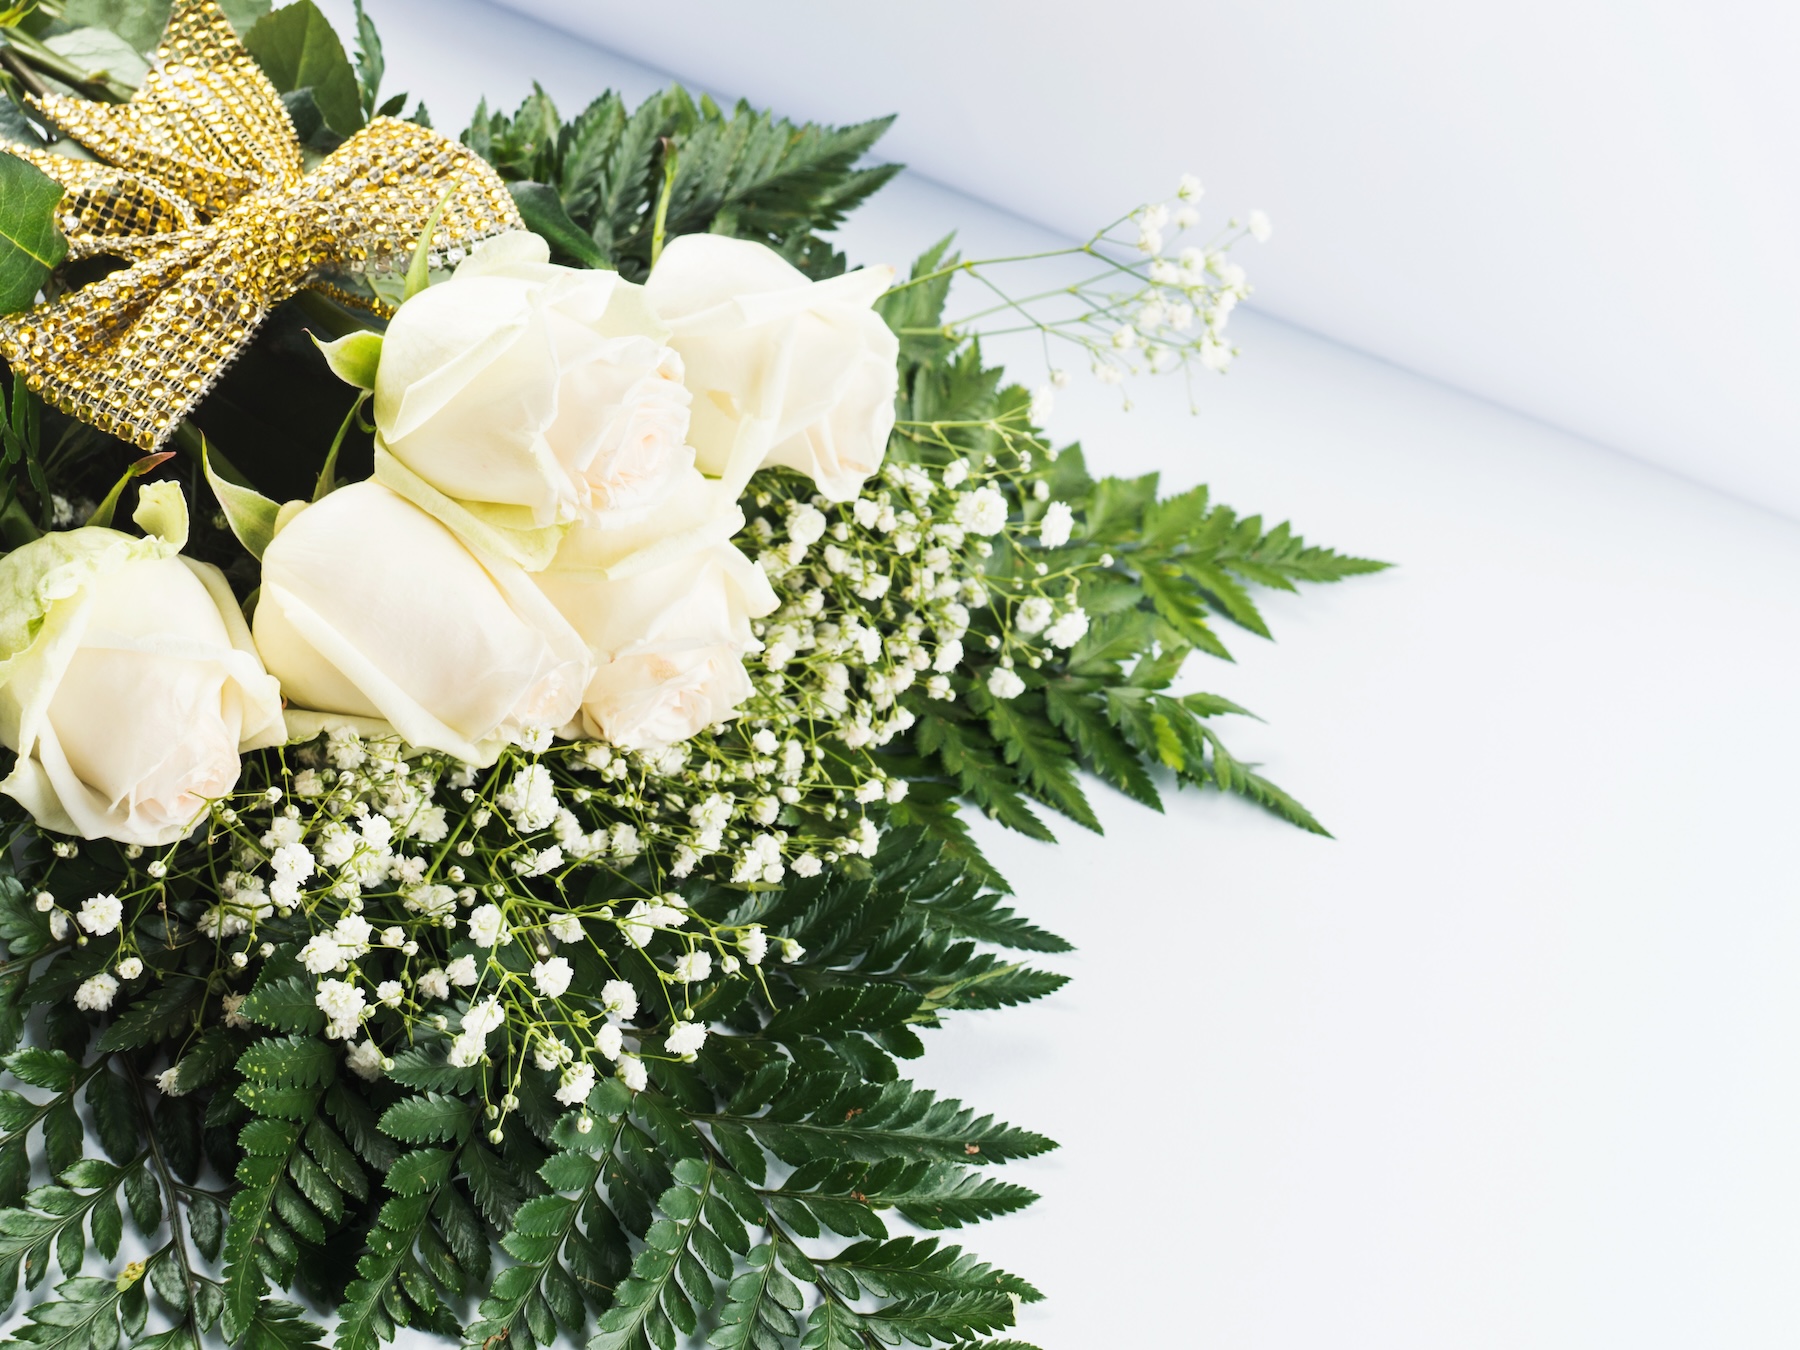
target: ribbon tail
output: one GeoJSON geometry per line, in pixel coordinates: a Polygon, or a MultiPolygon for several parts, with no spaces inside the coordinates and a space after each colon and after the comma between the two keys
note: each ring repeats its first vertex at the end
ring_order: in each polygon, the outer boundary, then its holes
{"type": "Polygon", "coordinates": [[[144,175],[91,160],[78,159],[22,145],[7,144],[4,152],[27,162],[64,187],[65,194],[56,211],[57,226],[68,242],[70,260],[101,254],[143,259],[165,251],[175,242],[168,237],[195,228],[199,223],[196,212],[187,202],[144,175]]]}
{"type": "Polygon", "coordinates": [[[151,453],[161,446],[247,344],[275,304],[293,294],[305,279],[303,271],[287,276],[275,265],[254,292],[244,285],[256,269],[215,226],[193,233],[168,251],[111,274],[65,298],[0,321],[0,355],[33,391],[62,411],[151,453]]]}

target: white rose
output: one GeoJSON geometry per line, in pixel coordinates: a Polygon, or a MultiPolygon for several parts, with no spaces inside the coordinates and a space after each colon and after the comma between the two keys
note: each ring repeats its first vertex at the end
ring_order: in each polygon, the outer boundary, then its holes
{"type": "Polygon", "coordinates": [[[256,646],[292,704],[315,714],[288,712],[289,730],[296,738],[353,718],[383,719],[411,745],[444,751],[476,764],[492,764],[502,747],[527,728],[561,726],[574,715],[591,670],[582,641],[514,563],[473,553],[446,527],[377,482],[347,485],[284,521],[267,548],[254,627],[256,646]]]}
{"type": "Polygon", "coordinates": [[[480,528],[465,531],[483,548],[500,547],[523,563],[535,544],[548,543],[539,566],[555,543],[530,536],[589,512],[629,512],[653,505],[694,458],[686,443],[690,402],[679,357],[663,343],[663,332],[639,289],[612,272],[552,266],[545,241],[520,231],[482,243],[448,282],[428,288],[401,306],[385,332],[375,384],[374,412],[382,449],[398,464],[378,464],[377,476],[458,529],[474,524],[498,530],[499,543],[480,528]],[[448,511],[408,489],[414,477],[461,509],[448,511]]]}
{"type": "Polygon", "coordinates": [[[191,832],[210,800],[227,795],[238,781],[241,752],[283,740],[279,688],[259,661],[234,595],[216,568],[178,556],[187,534],[187,511],[178,485],[161,482],[143,487],[135,520],[150,533],[144,538],[94,526],[43,536],[0,559],[0,742],[19,753],[16,765],[0,786],[48,830],[151,847],[169,844],[191,832]]]}
{"type": "Polygon", "coordinates": [[[755,645],[749,622],[776,609],[778,602],[764,574],[730,542],[744,518],[724,486],[690,469],[676,490],[640,523],[613,529],[582,524],[570,532],[551,567],[532,578],[590,646],[597,667],[581,703],[581,731],[629,750],[663,749],[733,715],[752,688],[741,657],[755,645]]]}
{"type": "Polygon", "coordinates": [[[812,476],[822,494],[836,501],[851,501],[882,462],[894,419],[899,341],[871,306],[892,282],[893,268],[876,266],[815,283],[763,245],[718,235],[684,235],[669,242],[646,284],[645,294],[670,330],[669,343],[685,362],[687,386],[694,396],[690,436],[701,468],[737,488],[764,463],[787,466],[812,476]]]}

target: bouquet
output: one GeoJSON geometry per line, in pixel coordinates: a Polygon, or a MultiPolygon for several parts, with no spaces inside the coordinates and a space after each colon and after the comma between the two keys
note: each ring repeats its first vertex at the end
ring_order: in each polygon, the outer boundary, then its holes
{"type": "Polygon", "coordinates": [[[1267,635],[1248,588],[1328,581],[1377,568],[1150,477],[1104,477],[1040,430],[1070,357],[1110,384],[1138,371],[1223,369],[1226,317],[1248,286],[1228,250],[1261,216],[1176,250],[1199,220],[1195,180],[1066,251],[1097,269],[1077,285],[1020,298],[943,240],[910,269],[848,268],[828,232],[897,170],[865,160],[886,124],[806,126],[670,90],[633,108],[607,93],[566,123],[543,94],[448,138],[405,95],[383,97],[381,40],[359,7],[353,58],[310,0],[26,0],[0,15],[0,353],[7,367],[0,467],[0,820],[0,1064],[0,1292],[29,1302],[17,1340],[74,1350],[226,1343],[295,1350],[328,1336],[287,1293],[334,1314],[333,1345],[369,1350],[411,1325],[475,1346],[752,1347],[994,1346],[1036,1289],[938,1235],[1032,1201],[1002,1168],[1053,1143],[911,1082],[906,1068],[944,1018],[1044,997],[1063,982],[1028,959],[1068,947],[1019,912],[965,823],[969,809],[1048,841],[1047,812],[1097,830],[1082,770],[1153,808],[1171,784],[1241,793],[1310,831],[1320,824],[1222,742],[1215,723],[1243,708],[1175,684],[1194,652],[1224,657],[1220,620],[1267,635]],[[1041,334],[1048,364],[1034,393],[984,361],[980,337],[1016,327],[1041,334]],[[1000,305],[946,320],[955,278],[986,284],[1000,305]]]}

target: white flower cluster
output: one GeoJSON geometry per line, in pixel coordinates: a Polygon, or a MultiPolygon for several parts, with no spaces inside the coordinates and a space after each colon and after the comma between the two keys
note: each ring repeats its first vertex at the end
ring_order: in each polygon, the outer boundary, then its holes
{"type": "MultiPolygon", "coordinates": [[[[557,1075],[553,1095],[568,1106],[583,1103],[605,1070],[636,1091],[648,1083],[647,1059],[694,1057],[708,1032],[687,1013],[692,985],[759,966],[772,949],[791,962],[805,954],[799,944],[752,925],[721,927],[698,916],[672,891],[621,904],[571,904],[559,898],[564,872],[601,856],[628,865],[655,844],[675,853],[708,835],[723,844],[736,813],[729,783],[694,800],[673,795],[687,751],[630,756],[591,744],[509,752],[489,771],[340,730],[264,767],[286,783],[246,789],[214,805],[206,853],[218,870],[211,879],[217,899],[193,919],[199,934],[217,945],[231,978],[247,981],[283,940],[311,981],[326,1038],[346,1043],[348,1068],[371,1079],[393,1066],[382,1044],[403,1044],[421,1027],[444,1034],[449,1064],[470,1068],[498,1055],[496,1033],[508,1029],[498,1081],[514,1086],[528,1063],[557,1075]],[[597,999],[576,980],[581,951],[642,951],[663,988],[658,1040],[646,1046],[636,1030],[639,990],[625,977],[605,979],[597,999]]],[[[122,948],[112,970],[92,975],[75,990],[79,1008],[104,1012],[145,968],[125,919],[143,902],[162,903],[176,846],[160,859],[129,848],[130,885],[83,899],[71,914],[46,890],[35,899],[58,941],[118,936],[122,948]]],[[[748,850],[762,879],[783,876],[786,867],[776,838],[763,831],[748,850]]],[[[245,1026],[242,989],[224,995],[226,1023],[245,1026]]],[[[780,746],[750,735],[748,754],[780,756],[780,746]]],[[[873,847],[873,828],[864,821],[855,845],[873,847]]],[[[166,1091],[179,1090],[173,1068],[160,1079],[166,1091]]],[[[517,1106],[510,1086],[498,1110],[517,1106]]]]}
{"type": "MultiPolygon", "coordinates": [[[[954,676],[978,676],[993,698],[1014,699],[1027,688],[1014,662],[1039,666],[1051,650],[1068,650],[1087,633],[1089,618],[1078,602],[1079,567],[1053,571],[1028,548],[1058,549],[1070,542],[1075,520],[1069,504],[1050,500],[1044,479],[1024,483],[1038,452],[1054,458],[1054,452],[1021,435],[978,471],[960,453],[934,474],[920,465],[889,460],[881,488],[867,492],[833,523],[825,518],[830,505],[816,497],[783,498],[763,491],[751,529],[761,546],[758,558],[785,603],[757,629],[765,641],[764,666],[784,678],[744,708],[747,718],[807,719],[816,734],[832,736],[854,751],[880,747],[915,720],[898,696],[917,685],[931,700],[954,700],[954,676]],[[1003,586],[987,575],[986,562],[1009,550],[1013,582],[1003,586]],[[976,612],[991,610],[993,632],[971,645],[970,630],[976,612]],[[1029,519],[1012,521],[1007,488],[1034,503],[1029,519]]],[[[904,781],[883,783],[876,760],[851,761],[849,798],[862,804],[904,795],[904,781]]]]}
{"type": "MultiPolygon", "coordinates": [[[[1100,261],[1103,271],[1025,299],[1014,300],[986,273],[991,264],[957,264],[960,271],[978,274],[999,301],[954,323],[959,332],[978,336],[988,331],[978,321],[995,317],[1005,322],[995,333],[1030,331],[1076,344],[1101,384],[1118,385],[1129,375],[1188,369],[1193,362],[1216,373],[1227,370],[1238,351],[1224,338],[1229,315],[1252,292],[1244,269],[1230,258],[1230,249],[1245,237],[1265,242],[1273,231],[1268,215],[1257,209],[1203,240],[1185,242],[1200,223],[1203,188],[1197,176],[1183,174],[1171,199],[1144,204],[1066,253],[1100,261]]],[[[1052,415],[1056,391],[1070,383],[1067,371],[1054,365],[1031,399],[1030,417],[1040,425],[1052,415]]]]}
{"type": "Polygon", "coordinates": [[[1196,358],[1205,369],[1226,371],[1237,351],[1223,339],[1227,322],[1236,305],[1251,293],[1245,270],[1228,256],[1231,245],[1247,234],[1261,243],[1272,231],[1266,213],[1253,211],[1246,222],[1229,221],[1225,231],[1207,242],[1182,246],[1168,257],[1168,229],[1181,236],[1199,224],[1200,181],[1191,174],[1182,176],[1173,208],[1167,203],[1147,204],[1132,215],[1138,227],[1135,247],[1147,260],[1147,268],[1132,267],[1129,273],[1149,283],[1133,293],[1110,291],[1104,298],[1105,347],[1091,347],[1095,372],[1103,382],[1117,383],[1123,370],[1161,372],[1196,358]]]}
{"type": "MultiPolygon", "coordinates": [[[[898,699],[917,683],[932,697],[949,696],[949,676],[963,665],[972,609],[986,605],[989,596],[979,559],[992,553],[990,538],[1007,528],[1006,497],[985,482],[967,486],[970,466],[959,457],[936,477],[919,466],[890,461],[883,472],[884,486],[861,497],[827,529],[822,500],[784,499],[761,493],[751,531],[762,546],[758,559],[785,602],[762,626],[765,667],[783,677],[768,701],[804,717],[853,751],[879,748],[913,724],[914,716],[898,699]]],[[[905,783],[886,789],[848,784],[849,795],[867,802],[905,783]]]]}

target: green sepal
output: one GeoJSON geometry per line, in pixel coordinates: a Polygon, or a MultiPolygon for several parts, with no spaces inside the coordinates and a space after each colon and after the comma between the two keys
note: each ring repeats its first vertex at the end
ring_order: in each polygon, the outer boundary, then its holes
{"type": "Polygon", "coordinates": [[[370,331],[357,331],[332,341],[321,341],[315,336],[313,341],[325,358],[332,372],[347,383],[357,388],[373,391],[384,341],[382,333],[370,331]]]}
{"type": "Polygon", "coordinates": [[[203,468],[208,482],[234,535],[250,554],[260,561],[274,535],[281,508],[279,504],[263,496],[250,487],[231,482],[218,474],[212,467],[205,443],[201,451],[203,468]]]}

